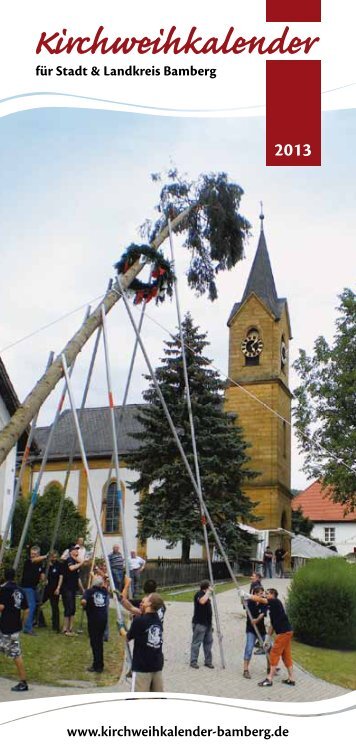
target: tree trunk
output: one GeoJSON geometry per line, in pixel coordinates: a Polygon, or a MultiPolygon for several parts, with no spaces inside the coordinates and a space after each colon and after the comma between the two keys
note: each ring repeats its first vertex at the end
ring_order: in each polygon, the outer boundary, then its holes
{"type": "MultiPolygon", "coordinates": [[[[0,433],[0,466],[22,434],[63,375],[61,360],[62,352],[65,356],[69,368],[91,336],[102,322],[101,307],[104,305],[106,315],[121,297],[118,291],[113,289],[107,292],[98,306],[67,344],[32,390],[4,428],[0,433]]],[[[122,289],[127,289],[133,280],[140,272],[144,265],[137,260],[122,278],[122,289]]],[[[156,250],[165,240],[170,233],[167,225],[151,244],[156,250]]],[[[192,205],[175,218],[170,224],[173,231],[187,216],[192,208],[197,206],[192,205]]]]}
{"type": "Polygon", "coordinates": [[[188,564],[190,560],[190,549],[191,543],[190,538],[186,537],[182,538],[182,548],[181,559],[182,563],[184,563],[188,564]]]}

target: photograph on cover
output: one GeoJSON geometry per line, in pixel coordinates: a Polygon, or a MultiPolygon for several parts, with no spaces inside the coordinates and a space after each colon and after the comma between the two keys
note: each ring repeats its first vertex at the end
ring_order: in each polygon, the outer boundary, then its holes
{"type": "Polygon", "coordinates": [[[288,702],[318,701],[349,693],[356,686],[356,521],[353,465],[355,296],[352,287],[354,248],[355,111],[345,110],[323,114],[323,168],[266,168],[261,164],[264,119],[164,117],[68,108],[45,108],[12,114],[0,119],[2,267],[0,365],[0,531],[1,538],[0,637],[0,701],[74,694],[140,691],[200,694],[240,699],[288,702]]]}

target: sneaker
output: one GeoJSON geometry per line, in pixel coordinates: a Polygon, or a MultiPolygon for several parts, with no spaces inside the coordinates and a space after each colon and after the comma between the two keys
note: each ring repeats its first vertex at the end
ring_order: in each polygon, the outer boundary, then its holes
{"type": "Polygon", "coordinates": [[[199,669],[199,665],[196,663],[190,663],[190,667],[194,669],[199,669]]]}
{"type": "Polygon", "coordinates": [[[243,677],[246,679],[251,679],[251,675],[249,671],[248,670],[244,670],[243,673],[243,677]]]}
{"type": "Polygon", "coordinates": [[[87,667],[87,672],[96,673],[101,673],[103,672],[103,668],[95,668],[92,666],[88,668],[87,667]]]}
{"type": "Polygon", "coordinates": [[[28,691],[28,685],[26,681],[20,681],[19,683],[11,688],[11,691],[16,692],[21,692],[28,691]]]}
{"type": "Polygon", "coordinates": [[[282,683],[289,686],[295,686],[296,684],[296,682],[295,681],[290,679],[291,678],[289,678],[282,680],[282,683]]]}
{"type": "Polygon", "coordinates": [[[214,669],[214,665],[211,663],[204,663],[204,666],[210,669],[214,669]]]}
{"type": "Polygon", "coordinates": [[[267,678],[264,679],[264,680],[258,683],[258,686],[263,687],[271,687],[273,685],[271,681],[267,678]]]}

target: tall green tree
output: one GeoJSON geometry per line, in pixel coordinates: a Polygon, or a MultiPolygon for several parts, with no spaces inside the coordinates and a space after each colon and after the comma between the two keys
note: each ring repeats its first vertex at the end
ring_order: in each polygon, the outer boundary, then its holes
{"type": "MultiPolygon", "coordinates": [[[[236,526],[239,521],[245,522],[253,520],[253,504],[242,489],[242,482],[256,475],[247,468],[246,444],[241,429],[235,420],[223,411],[223,383],[216,372],[210,367],[211,361],[205,358],[204,350],[208,344],[206,337],[193,322],[191,316],[187,313],[183,325],[190,389],[204,499],[227,553],[232,559],[247,549],[247,536],[236,526]]],[[[144,430],[135,434],[142,444],[136,452],[128,456],[128,465],[139,472],[139,478],[129,485],[142,496],[138,504],[139,534],[142,541],[149,537],[164,538],[171,547],[178,542],[182,541],[182,561],[188,561],[192,542],[204,543],[198,499],[175,443],[154,386],[151,381],[143,396],[146,404],[142,406],[138,419],[144,430]]],[[[164,356],[155,373],[194,474],[194,460],[185,389],[181,347],[179,337],[165,343],[164,356]]]]}
{"type": "MultiPolygon", "coordinates": [[[[41,548],[42,553],[48,552],[59,506],[62,495],[62,488],[54,484],[49,484],[38,498],[31,520],[26,541],[27,545],[38,544],[41,548]]],[[[88,533],[88,520],[82,516],[70,498],[65,498],[63,506],[59,531],[56,543],[56,549],[61,553],[71,543],[75,542],[77,537],[86,537],[88,533]]],[[[12,528],[11,546],[17,546],[19,541],[31,496],[20,498],[15,510],[12,528]]]]}
{"type": "Polygon", "coordinates": [[[356,346],[356,300],[355,293],[349,289],[345,289],[340,296],[339,315],[336,321],[336,333],[332,345],[328,344],[324,337],[320,337],[315,341],[313,355],[309,355],[302,349],[294,366],[300,378],[300,385],[294,393],[297,403],[294,409],[295,422],[300,450],[304,456],[304,470],[310,478],[319,479],[333,500],[344,505],[346,512],[356,507],[356,346]]]}

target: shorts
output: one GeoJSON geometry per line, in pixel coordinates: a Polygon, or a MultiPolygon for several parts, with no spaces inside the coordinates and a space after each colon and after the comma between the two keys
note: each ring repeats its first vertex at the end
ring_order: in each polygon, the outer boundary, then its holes
{"type": "Polygon", "coordinates": [[[11,658],[15,659],[21,656],[21,648],[20,643],[19,632],[14,633],[10,634],[5,634],[0,631],[0,652],[11,658]]]}
{"type": "Polygon", "coordinates": [[[76,592],[73,590],[64,588],[62,591],[62,597],[64,608],[64,617],[74,617],[76,610],[76,592]]]}
{"type": "Polygon", "coordinates": [[[279,634],[275,637],[274,643],[269,655],[270,666],[277,666],[281,656],[285,666],[288,668],[292,668],[291,641],[294,633],[290,631],[285,633],[279,634]]]}

